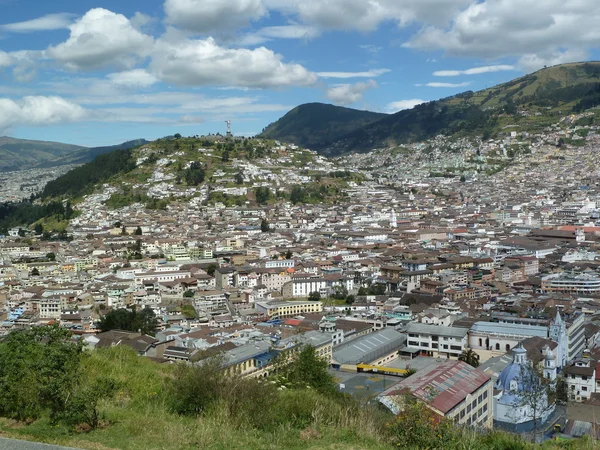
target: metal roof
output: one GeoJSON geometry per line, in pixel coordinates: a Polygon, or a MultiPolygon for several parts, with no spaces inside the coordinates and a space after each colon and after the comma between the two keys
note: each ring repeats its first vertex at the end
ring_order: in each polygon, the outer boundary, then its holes
{"type": "Polygon", "coordinates": [[[533,337],[534,336],[546,338],[548,335],[548,328],[544,326],[522,324],[483,322],[476,322],[471,326],[471,331],[493,334],[513,335],[529,337],[533,337]]]}
{"type": "Polygon", "coordinates": [[[388,328],[357,338],[345,343],[334,349],[333,359],[339,363],[344,364],[349,364],[368,363],[373,361],[402,347],[406,339],[404,335],[391,328],[388,328]]]}
{"type": "Polygon", "coordinates": [[[460,338],[464,338],[467,334],[469,330],[468,328],[456,327],[451,327],[428,324],[416,323],[409,323],[405,329],[405,333],[418,334],[424,334],[440,336],[447,337],[460,338]]]}
{"type": "Polygon", "coordinates": [[[466,399],[468,395],[473,393],[490,380],[490,376],[461,361],[447,360],[431,368],[420,371],[397,384],[381,396],[384,397],[395,397],[404,393],[408,389],[411,394],[445,415],[466,399]]]}

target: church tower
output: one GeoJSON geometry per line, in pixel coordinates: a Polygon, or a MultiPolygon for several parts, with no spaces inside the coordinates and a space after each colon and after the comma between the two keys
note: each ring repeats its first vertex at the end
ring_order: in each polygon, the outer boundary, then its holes
{"type": "Polygon", "coordinates": [[[397,226],[397,219],[396,214],[394,209],[391,210],[390,219],[390,227],[392,228],[396,228],[397,226]]]}
{"type": "Polygon", "coordinates": [[[555,381],[557,376],[556,359],[550,348],[546,345],[543,350],[544,357],[543,376],[547,379],[553,382],[555,381]]]}
{"type": "Polygon", "coordinates": [[[568,338],[565,321],[563,321],[559,311],[557,310],[556,316],[552,322],[549,327],[549,338],[554,341],[558,344],[557,355],[557,364],[560,368],[566,366],[568,351],[568,338]]]}

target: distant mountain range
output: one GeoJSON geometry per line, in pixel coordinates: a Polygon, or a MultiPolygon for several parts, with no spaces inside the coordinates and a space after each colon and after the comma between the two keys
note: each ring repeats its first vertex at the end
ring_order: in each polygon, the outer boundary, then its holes
{"type": "Polygon", "coordinates": [[[422,104],[411,109],[388,115],[321,104],[306,104],[297,107],[266,128],[260,136],[303,145],[326,155],[338,155],[350,152],[366,152],[376,148],[387,148],[406,143],[423,141],[440,134],[451,136],[481,136],[485,138],[494,137],[506,132],[506,126],[515,125],[522,131],[535,131],[557,122],[561,117],[600,105],[600,62],[584,62],[553,66],[488,89],[477,92],[469,91],[447,98],[422,104]]]}
{"type": "Polygon", "coordinates": [[[144,139],[135,140],[112,146],[88,148],[86,147],[55,142],[18,139],[5,136],[0,138],[0,172],[15,171],[36,168],[45,168],[71,164],[82,164],[91,161],[97,156],[115,150],[133,148],[149,142],[144,139]]]}

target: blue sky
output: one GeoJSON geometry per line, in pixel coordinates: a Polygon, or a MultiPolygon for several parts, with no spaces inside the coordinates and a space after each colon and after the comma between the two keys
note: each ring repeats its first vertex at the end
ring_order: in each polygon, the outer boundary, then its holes
{"type": "Polygon", "coordinates": [[[225,119],[232,119],[234,134],[252,135],[299,104],[314,101],[391,113],[422,102],[494,85],[549,65],[573,61],[599,59],[600,34],[596,31],[600,13],[595,0],[152,0],[0,0],[0,134],[32,139],[53,140],[90,146],[114,144],[139,137],[151,139],[179,132],[184,135],[225,132],[225,119]]]}

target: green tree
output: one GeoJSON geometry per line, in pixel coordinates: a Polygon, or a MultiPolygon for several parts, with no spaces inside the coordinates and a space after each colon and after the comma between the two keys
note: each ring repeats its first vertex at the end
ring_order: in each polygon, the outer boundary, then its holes
{"type": "Polygon", "coordinates": [[[46,258],[50,261],[55,261],[56,259],[56,254],[52,252],[46,254],[46,258]]]}
{"type": "Polygon", "coordinates": [[[194,291],[190,290],[186,290],[188,291],[184,292],[183,297],[188,298],[193,298],[194,296],[194,291]]]}
{"type": "Polygon", "coordinates": [[[291,250],[289,249],[288,249],[285,255],[285,258],[289,260],[293,258],[293,254],[291,250]]]}
{"type": "Polygon", "coordinates": [[[316,291],[314,291],[309,293],[308,298],[309,301],[319,301],[321,298],[321,296],[320,292],[316,291]]]}
{"type": "Polygon", "coordinates": [[[476,368],[480,365],[479,356],[474,350],[470,349],[466,349],[462,351],[463,352],[459,355],[458,359],[476,368]]]}
{"type": "Polygon", "coordinates": [[[329,372],[329,362],[324,358],[318,356],[314,347],[309,345],[302,347],[298,353],[292,357],[291,363],[289,362],[286,354],[281,355],[281,359],[275,363],[276,369],[276,377],[285,382],[286,385],[299,388],[310,387],[324,394],[335,395],[338,393],[337,383],[329,372]]]}
{"type": "Polygon", "coordinates": [[[215,270],[217,269],[217,265],[213,263],[211,263],[205,269],[207,274],[211,276],[214,276],[215,270]]]}
{"type": "Polygon", "coordinates": [[[259,187],[254,190],[255,196],[257,203],[261,204],[266,204],[269,200],[271,197],[271,192],[269,188],[267,187],[259,187]]]}
{"type": "Polygon", "coordinates": [[[34,227],[34,231],[37,236],[42,235],[44,230],[42,224],[40,223],[36,223],[34,227]]]}
{"type": "Polygon", "coordinates": [[[240,172],[238,172],[235,176],[235,180],[237,184],[243,184],[244,180],[244,177],[242,173],[240,172]]]}
{"type": "Polygon", "coordinates": [[[31,271],[31,275],[34,276],[39,276],[40,274],[39,270],[36,268],[35,268],[31,271]]]}
{"type": "Polygon", "coordinates": [[[145,308],[139,311],[120,308],[113,310],[108,313],[99,321],[98,326],[102,332],[113,330],[120,330],[138,332],[143,334],[154,335],[158,326],[158,320],[154,312],[149,308],[145,308]]]}
{"type": "Polygon", "coordinates": [[[270,230],[270,226],[267,220],[268,219],[263,218],[261,221],[260,229],[261,227],[261,232],[269,232],[270,230]]]}
{"type": "Polygon", "coordinates": [[[139,225],[136,229],[134,234],[137,235],[141,235],[143,234],[142,230],[140,226],[139,225]]]}

